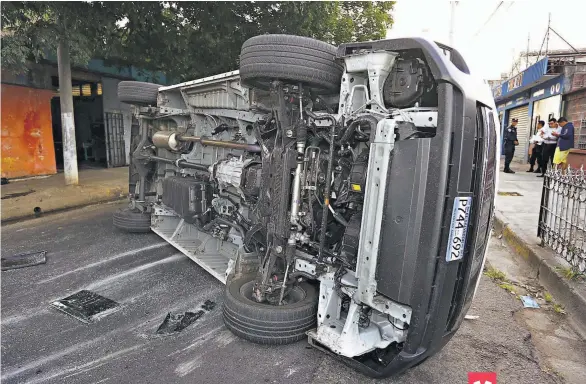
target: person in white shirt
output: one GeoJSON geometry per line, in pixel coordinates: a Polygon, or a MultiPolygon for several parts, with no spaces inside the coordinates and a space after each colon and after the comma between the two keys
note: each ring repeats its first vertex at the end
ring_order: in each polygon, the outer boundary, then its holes
{"type": "Polygon", "coordinates": [[[543,143],[544,139],[539,135],[544,131],[545,122],[541,120],[537,124],[537,131],[535,135],[530,139],[530,144],[533,144],[533,147],[530,158],[530,169],[526,172],[542,173],[541,169],[542,161],[542,151],[543,143]],[[534,172],[534,167],[537,161],[537,168],[534,172]]]}
{"type": "Polygon", "coordinates": [[[542,129],[543,132],[539,134],[543,139],[542,150],[542,159],[541,168],[542,174],[537,177],[544,177],[545,173],[547,170],[548,164],[553,167],[553,159],[555,152],[557,144],[557,137],[551,133],[558,130],[558,126],[556,118],[551,118],[548,123],[549,126],[542,129]]]}

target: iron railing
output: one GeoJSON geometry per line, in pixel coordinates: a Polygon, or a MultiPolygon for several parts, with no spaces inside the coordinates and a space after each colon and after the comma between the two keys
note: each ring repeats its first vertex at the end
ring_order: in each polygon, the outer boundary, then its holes
{"type": "Polygon", "coordinates": [[[543,186],[539,218],[538,235],[541,239],[541,243],[551,248],[581,272],[586,272],[586,180],[584,168],[576,169],[569,168],[564,172],[558,169],[549,169],[546,173],[543,186]]]}

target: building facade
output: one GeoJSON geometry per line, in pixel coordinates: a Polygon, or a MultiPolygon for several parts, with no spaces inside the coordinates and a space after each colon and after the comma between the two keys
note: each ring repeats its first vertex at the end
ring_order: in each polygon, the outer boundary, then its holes
{"type": "Polygon", "coordinates": [[[537,121],[542,120],[546,121],[551,117],[565,116],[569,121],[573,122],[575,129],[575,148],[571,150],[568,162],[573,166],[586,166],[586,49],[578,50],[563,50],[552,52],[546,57],[538,61],[513,77],[507,79],[492,89],[501,122],[501,129],[505,129],[509,125],[512,118],[519,118],[518,129],[519,145],[515,153],[516,160],[526,162],[530,154],[531,147],[528,142],[529,138],[535,133],[537,121]]]}
{"type": "Polygon", "coordinates": [[[518,119],[517,132],[519,144],[515,152],[515,159],[524,163],[528,160],[531,148],[529,141],[530,137],[536,132],[537,123],[540,119],[546,121],[552,117],[559,117],[562,110],[562,95],[564,91],[564,84],[565,78],[563,72],[557,73],[553,71],[546,57],[513,77],[506,80],[492,90],[496,103],[502,130],[509,126],[513,118],[518,119]]]}
{"type": "MultiPolygon", "coordinates": [[[[27,63],[26,68],[18,72],[2,70],[1,101],[1,177],[12,178],[54,174],[62,167],[63,159],[61,137],[61,125],[58,70],[55,62],[47,61],[40,63],[27,63]]],[[[129,159],[130,135],[132,123],[132,113],[131,106],[120,102],[117,95],[118,82],[125,80],[147,81],[157,78],[157,83],[166,84],[166,80],[163,74],[153,74],[130,67],[121,68],[109,67],[101,60],[91,60],[87,68],[72,68],[72,84],[78,161],[81,168],[112,167],[128,165],[129,159]]]]}

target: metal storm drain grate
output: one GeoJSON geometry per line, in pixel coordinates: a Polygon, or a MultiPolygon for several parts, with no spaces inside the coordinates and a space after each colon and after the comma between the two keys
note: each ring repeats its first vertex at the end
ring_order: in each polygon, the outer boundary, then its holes
{"type": "Polygon", "coordinates": [[[11,256],[1,257],[1,269],[2,271],[27,267],[46,263],[46,251],[42,251],[40,252],[28,253],[11,256]]]}
{"type": "Polygon", "coordinates": [[[517,192],[509,192],[499,191],[498,194],[500,196],[523,196],[523,195],[517,192]]]}
{"type": "Polygon", "coordinates": [[[55,308],[85,323],[91,323],[110,314],[115,312],[121,308],[120,304],[114,301],[90,291],[82,290],[72,295],[60,300],[52,302],[50,305],[55,308]]]}

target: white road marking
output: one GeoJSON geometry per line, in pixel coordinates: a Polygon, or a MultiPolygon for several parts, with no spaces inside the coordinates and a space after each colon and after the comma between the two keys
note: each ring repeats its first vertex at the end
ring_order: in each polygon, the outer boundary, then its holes
{"type": "Polygon", "coordinates": [[[170,357],[174,355],[199,346],[206,342],[207,341],[209,341],[208,337],[216,333],[225,327],[224,326],[223,324],[213,329],[198,337],[198,339],[193,343],[182,349],[176,351],[166,356],[170,357]]]}
{"type": "Polygon", "coordinates": [[[19,322],[28,320],[34,317],[47,314],[50,310],[42,308],[43,309],[37,308],[26,312],[22,314],[6,317],[2,316],[1,322],[2,326],[8,325],[12,325],[19,322]]]}
{"type": "Polygon", "coordinates": [[[70,368],[56,372],[47,376],[41,376],[27,383],[32,384],[38,383],[52,379],[61,376],[69,374],[67,377],[71,377],[88,371],[99,367],[105,364],[105,363],[118,357],[126,354],[144,346],[145,345],[136,345],[131,347],[120,350],[109,354],[100,358],[81,365],[70,368]]]}
{"type": "Polygon", "coordinates": [[[84,342],[71,346],[53,354],[48,355],[44,357],[23,365],[18,368],[8,372],[2,374],[3,381],[11,379],[16,376],[22,373],[36,368],[45,364],[53,361],[73,353],[81,349],[96,343],[103,340],[105,337],[100,337],[84,342]]]}
{"type": "Polygon", "coordinates": [[[139,266],[118,274],[110,276],[104,279],[98,281],[91,284],[84,289],[89,290],[94,290],[103,286],[108,285],[115,281],[123,278],[151,268],[159,265],[185,259],[185,257],[182,253],[178,253],[160,260],[139,266]]]}
{"type": "Polygon", "coordinates": [[[235,341],[237,338],[232,332],[226,329],[221,332],[218,336],[212,339],[215,344],[220,348],[226,347],[228,345],[235,341]]]}
{"type": "Polygon", "coordinates": [[[182,377],[188,374],[194,370],[200,367],[202,363],[201,358],[201,356],[199,356],[194,359],[178,365],[176,369],[175,368],[175,373],[181,377],[182,377]]]}
{"type": "Polygon", "coordinates": [[[286,375],[287,378],[291,376],[298,371],[294,368],[290,368],[289,367],[288,372],[286,375]]]}
{"type": "Polygon", "coordinates": [[[71,274],[72,274],[101,265],[121,258],[137,254],[143,252],[164,247],[170,244],[166,242],[163,242],[124,252],[88,265],[71,270],[59,275],[51,277],[47,279],[37,282],[37,284],[41,284],[49,282],[71,274]]]}

